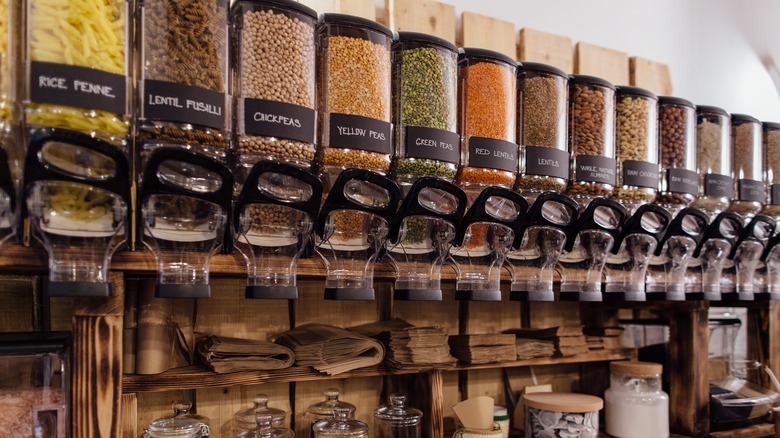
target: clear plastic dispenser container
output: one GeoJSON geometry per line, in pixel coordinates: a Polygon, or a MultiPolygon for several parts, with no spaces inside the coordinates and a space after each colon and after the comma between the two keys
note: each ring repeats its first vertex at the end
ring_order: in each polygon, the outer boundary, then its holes
{"type": "Polygon", "coordinates": [[[615,137],[615,87],[606,80],[592,76],[572,75],[569,80],[569,149],[572,162],[572,173],[567,191],[580,205],[581,209],[585,208],[593,198],[612,195],[616,182],[615,137]]]}
{"type": "Polygon", "coordinates": [[[397,273],[394,294],[395,300],[405,300],[438,301],[442,299],[441,282],[441,269],[449,254],[454,241],[456,232],[462,221],[467,202],[465,193],[455,185],[436,177],[422,177],[415,181],[394,218],[390,228],[387,249],[387,256],[393,264],[397,273]]]}
{"type": "Polygon", "coordinates": [[[767,193],[764,206],[760,213],[772,217],[776,220],[780,220],[780,123],[768,122],[762,122],[764,160],[765,182],[767,193]]]}
{"type": "Polygon", "coordinates": [[[290,0],[243,0],[233,3],[230,14],[232,49],[231,62],[235,76],[232,85],[234,128],[233,156],[238,168],[237,179],[241,181],[255,163],[265,160],[286,163],[305,169],[311,169],[315,154],[316,102],[315,87],[315,28],[317,20],[316,12],[303,4],[290,0]]]}
{"type": "Polygon", "coordinates": [[[321,15],[317,27],[318,104],[319,118],[317,160],[319,171],[327,193],[337,177],[344,169],[353,168],[367,169],[384,175],[389,172],[393,150],[391,116],[391,57],[392,31],[374,21],[350,15],[326,13],[321,15]]]}
{"type": "Polygon", "coordinates": [[[191,419],[197,421],[200,431],[199,437],[206,438],[210,436],[210,418],[194,413],[192,409],[192,403],[185,400],[173,401],[171,405],[173,411],[173,415],[162,417],[161,420],[166,419],[172,420],[179,419],[191,419]]]}
{"type": "Polygon", "coordinates": [[[17,218],[19,203],[19,191],[21,187],[21,168],[24,157],[24,145],[22,137],[22,116],[20,95],[22,75],[21,36],[22,1],[0,1],[0,199],[0,245],[13,240],[18,225],[17,218]]]}
{"type": "Polygon", "coordinates": [[[659,97],[658,118],[660,161],[662,172],[659,191],[654,203],[661,205],[675,215],[682,209],[692,204],[699,192],[699,177],[697,173],[696,129],[696,108],[693,103],[681,98],[666,96],[659,97]]]}
{"type": "Polygon", "coordinates": [[[627,361],[610,362],[610,386],[606,391],[604,396],[605,404],[605,430],[611,436],[619,438],[669,438],[669,396],[662,389],[662,377],[663,366],[659,363],[627,361]]]}
{"type": "Polygon", "coordinates": [[[742,229],[723,266],[723,275],[721,279],[721,297],[724,301],[729,300],[754,301],[754,275],[759,265],[766,244],[772,236],[775,225],[774,220],[767,216],[757,215],[742,229]]]}
{"type": "Polygon", "coordinates": [[[579,216],[576,225],[570,228],[571,232],[567,237],[565,251],[559,258],[559,265],[561,269],[561,284],[560,301],[603,301],[602,282],[604,266],[615,242],[620,234],[621,227],[628,217],[626,209],[618,202],[605,198],[595,198],[579,216]]]}
{"type": "Polygon", "coordinates": [[[70,413],[71,396],[70,391],[70,334],[66,332],[38,332],[10,333],[0,333],[0,367],[3,371],[0,375],[0,397],[3,401],[4,412],[0,419],[0,428],[4,436],[21,437],[69,437],[71,428],[70,413]]]}
{"type": "Polygon", "coordinates": [[[296,283],[297,262],[311,238],[322,195],[322,185],[319,179],[311,174],[292,165],[268,161],[261,161],[253,166],[236,201],[234,221],[237,237],[236,246],[248,262],[248,282],[245,296],[249,298],[270,299],[296,299],[298,295],[296,283]]]}
{"type": "Polygon", "coordinates": [[[233,417],[235,427],[240,431],[248,431],[256,429],[258,425],[256,421],[258,417],[270,416],[271,426],[275,428],[283,428],[286,415],[284,410],[273,408],[268,406],[269,397],[265,394],[256,394],[253,399],[253,407],[236,412],[233,417]]]}
{"type": "Polygon", "coordinates": [[[616,240],[606,264],[606,275],[605,300],[630,301],[646,301],[646,275],[649,264],[664,233],[671,221],[671,215],[663,208],[653,204],[644,204],[628,219],[622,228],[620,235],[616,240]]]}
{"type": "Polygon", "coordinates": [[[197,420],[190,418],[163,418],[156,420],[150,424],[146,432],[149,438],[202,438],[200,424],[197,420]]]}
{"type": "Polygon", "coordinates": [[[374,411],[374,438],[421,438],[421,420],[423,413],[418,409],[406,405],[406,396],[398,394],[390,395],[390,404],[381,406],[374,411]]]}
{"type": "Polygon", "coordinates": [[[490,187],[483,190],[466,213],[456,235],[455,244],[450,253],[451,259],[457,275],[455,299],[460,300],[483,301],[501,301],[500,280],[503,265],[515,239],[515,233],[520,227],[528,209],[527,200],[517,193],[501,187],[490,187]]]}
{"type": "Polygon", "coordinates": [[[209,267],[211,256],[226,240],[232,213],[231,204],[234,178],[228,168],[206,156],[175,148],[163,148],[155,151],[148,160],[138,198],[141,206],[141,219],[144,244],[154,253],[158,267],[158,282],[155,295],[160,298],[210,298],[209,267]]]}
{"type": "Polygon", "coordinates": [[[578,204],[572,199],[556,192],[547,192],[537,196],[522,224],[516,233],[512,249],[508,254],[507,263],[512,275],[510,294],[510,300],[525,301],[554,301],[553,283],[556,267],[565,245],[567,236],[572,234],[572,228],[577,226],[578,204]]]}
{"type": "Polygon", "coordinates": [[[731,212],[722,212],[716,216],[708,226],[695,250],[686,275],[686,299],[693,300],[720,301],[721,297],[721,278],[724,264],[731,251],[733,246],[743,227],[743,220],[738,214],[731,212]]]}
{"type": "Polygon", "coordinates": [[[763,159],[764,161],[762,130],[762,123],[754,117],[742,114],[731,114],[731,134],[733,175],[736,180],[735,195],[728,209],[743,215],[746,219],[750,219],[761,210],[766,198],[766,191],[764,183],[763,159]]]}
{"type": "Polygon", "coordinates": [[[234,437],[237,438],[294,438],[295,434],[291,429],[285,428],[281,425],[276,425],[272,416],[265,413],[257,413],[255,417],[254,426],[252,429],[241,432],[234,437]]]}
{"type": "Polygon", "coordinates": [[[377,173],[361,169],[348,169],[340,174],[333,185],[315,223],[315,244],[317,253],[322,257],[327,270],[325,285],[325,299],[336,300],[374,300],[373,280],[374,264],[380,252],[384,249],[390,226],[400,200],[400,191],[397,185],[389,179],[377,173]]]}
{"type": "Polygon", "coordinates": [[[0,247],[4,243],[14,239],[17,222],[17,185],[15,182],[10,169],[8,155],[0,143],[0,247]]]}
{"type": "Polygon", "coordinates": [[[675,216],[657,246],[648,268],[646,290],[648,300],[682,301],[686,300],[685,284],[688,266],[699,243],[703,237],[708,224],[708,216],[704,212],[687,206],[675,216]]]}
{"type": "Polygon", "coordinates": [[[350,418],[352,411],[347,408],[334,408],[331,419],[319,421],[313,427],[313,438],[367,438],[369,435],[369,429],[367,424],[350,418]]]}
{"type": "Polygon", "coordinates": [[[693,206],[707,212],[711,219],[728,208],[731,200],[734,196],[734,181],[732,171],[731,119],[728,113],[720,108],[709,106],[697,106],[697,131],[696,135],[699,182],[699,194],[693,206]]]}
{"type": "Polygon", "coordinates": [[[599,412],[604,406],[603,400],[596,396],[572,393],[541,392],[522,395],[526,406],[525,419],[525,438],[563,438],[572,436],[585,437],[597,437],[599,432],[599,412]],[[573,429],[577,432],[569,432],[573,429]]]}
{"type": "Polygon", "coordinates": [[[558,68],[544,64],[529,62],[518,63],[517,78],[517,142],[520,147],[520,167],[515,189],[522,194],[532,203],[535,197],[542,193],[549,191],[561,192],[565,190],[569,179],[569,156],[567,140],[568,114],[568,75],[558,68]]]}
{"type": "Polygon", "coordinates": [[[645,89],[629,86],[618,86],[616,94],[616,131],[615,135],[617,164],[616,179],[617,183],[612,196],[626,206],[631,214],[642,204],[651,202],[655,199],[660,179],[658,128],[658,99],[656,95],[645,89]]]}
{"type": "Polygon", "coordinates": [[[760,285],[760,289],[754,292],[754,297],[756,301],[776,300],[780,299],[780,244],[780,233],[776,233],[767,243],[761,258],[761,264],[757,270],[756,274],[760,279],[756,283],[760,285]]]}
{"type": "Polygon", "coordinates": [[[402,192],[406,193],[417,178],[424,176],[438,177],[450,181],[454,178],[459,160],[460,137],[457,132],[458,111],[457,102],[457,62],[458,54],[456,46],[445,40],[431,35],[412,32],[398,32],[393,44],[393,90],[394,156],[391,171],[402,192]]]}
{"type": "Polygon", "coordinates": [[[324,420],[331,420],[334,416],[334,409],[345,409],[349,412],[347,416],[349,418],[353,418],[356,407],[350,403],[338,400],[339,394],[338,389],[330,388],[323,393],[325,400],[321,402],[310,405],[307,410],[307,415],[312,426],[318,422],[324,420]]]}
{"type": "Polygon", "coordinates": [[[108,270],[113,253],[128,241],[128,213],[130,202],[130,179],[129,164],[124,153],[109,143],[79,132],[54,128],[40,128],[30,137],[25,165],[25,209],[22,214],[30,220],[32,236],[42,243],[48,252],[49,264],[48,296],[109,296],[108,270]]]}

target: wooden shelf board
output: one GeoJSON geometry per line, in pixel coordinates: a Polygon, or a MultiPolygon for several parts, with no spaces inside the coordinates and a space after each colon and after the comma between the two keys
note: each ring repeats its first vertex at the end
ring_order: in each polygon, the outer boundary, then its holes
{"type": "Polygon", "coordinates": [[[179,390],[197,388],[209,388],[270,383],[278,383],[379,376],[421,373],[435,370],[448,371],[531,366],[623,360],[637,358],[636,349],[616,349],[590,352],[586,354],[567,357],[549,357],[507,362],[472,365],[462,364],[452,367],[401,370],[395,371],[382,364],[376,366],[359,369],[333,376],[320,373],[309,367],[294,366],[283,370],[265,371],[239,372],[220,375],[199,367],[193,366],[173,369],[157,375],[124,375],[123,380],[123,392],[128,393],[179,390]]]}
{"type": "Polygon", "coordinates": [[[711,432],[710,437],[715,438],[730,438],[735,437],[744,438],[748,438],[771,437],[775,435],[775,424],[771,423],[760,423],[739,429],[737,429],[722,431],[715,431],[711,432]]]}

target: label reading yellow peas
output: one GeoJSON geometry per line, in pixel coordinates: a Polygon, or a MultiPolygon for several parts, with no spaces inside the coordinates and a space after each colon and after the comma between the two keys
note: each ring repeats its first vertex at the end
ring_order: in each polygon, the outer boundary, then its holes
{"type": "Polygon", "coordinates": [[[225,105],[226,94],[201,87],[165,81],[151,80],[145,80],[143,95],[143,117],[148,120],[160,120],[194,124],[222,130],[226,125],[225,105]]]}
{"type": "Polygon", "coordinates": [[[392,124],[380,120],[366,117],[347,114],[330,113],[329,138],[328,148],[341,148],[356,149],[385,154],[392,154],[392,124]]]}
{"type": "Polygon", "coordinates": [[[46,62],[32,61],[30,71],[30,100],[35,103],[53,104],[75,106],[91,109],[106,111],[118,114],[126,114],[126,76],[86,67],[46,62]]]}

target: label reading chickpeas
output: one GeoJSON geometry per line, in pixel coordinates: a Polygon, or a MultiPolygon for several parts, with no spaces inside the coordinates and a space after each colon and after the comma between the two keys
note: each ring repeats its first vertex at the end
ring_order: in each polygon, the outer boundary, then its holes
{"type": "Polygon", "coordinates": [[[221,130],[225,128],[225,94],[205,88],[166,81],[146,80],[142,83],[144,87],[143,98],[143,104],[144,118],[152,120],[160,120],[194,124],[221,130]]]}
{"type": "Polygon", "coordinates": [[[492,138],[482,137],[476,137],[472,136],[469,140],[469,152],[468,167],[499,169],[505,171],[516,172],[518,163],[517,159],[518,145],[512,142],[492,138]]]}
{"type": "Polygon", "coordinates": [[[698,175],[696,172],[685,169],[675,168],[667,170],[667,181],[668,191],[674,193],[698,194],[698,175]]]}
{"type": "Polygon", "coordinates": [[[74,101],[78,107],[106,111],[118,114],[126,114],[126,76],[107,72],[99,69],[46,62],[32,61],[30,68],[30,98],[32,102],[74,106],[74,101]]]}
{"type": "Polygon", "coordinates": [[[569,156],[568,152],[551,147],[539,146],[525,146],[525,174],[543,176],[548,176],[566,179],[569,179],[569,156]]]}
{"type": "Polygon", "coordinates": [[[329,134],[328,148],[343,148],[356,149],[385,154],[392,154],[392,124],[376,119],[348,114],[330,113],[329,134]]]}
{"type": "Polygon", "coordinates": [[[615,185],[616,175],[616,160],[611,158],[595,155],[576,155],[576,162],[574,180],[579,181],[594,182],[615,185]]]}
{"type": "Polygon", "coordinates": [[[315,111],[310,108],[288,103],[261,99],[244,99],[244,127],[246,134],[270,137],[277,137],[309,143],[313,143],[315,132],[315,111]]]}
{"type": "Polygon", "coordinates": [[[626,160],[622,162],[623,178],[623,185],[630,186],[650,188],[657,189],[660,177],[659,166],[653,163],[643,161],[631,160],[626,160]]]}
{"type": "Polygon", "coordinates": [[[765,194],[763,182],[749,179],[740,179],[738,182],[738,199],[741,201],[763,202],[765,199],[765,194]]]}
{"type": "Polygon", "coordinates": [[[451,163],[458,163],[459,159],[459,135],[453,132],[439,129],[415,126],[406,126],[405,138],[406,158],[414,158],[436,160],[451,163]]]}
{"type": "Polygon", "coordinates": [[[707,196],[712,196],[732,198],[734,194],[734,182],[733,178],[724,175],[716,174],[705,174],[705,183],[704,194],[707,196]]]}

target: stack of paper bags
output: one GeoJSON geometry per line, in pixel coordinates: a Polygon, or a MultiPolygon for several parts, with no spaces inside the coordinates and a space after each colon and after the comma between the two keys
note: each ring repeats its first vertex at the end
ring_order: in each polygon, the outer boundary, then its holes
{"type": "Polygon", "coordinates": [[[586,339],[581,326],[562,326],[543,329],[516,329],[508,330],[505,332],[515,334],[518,338],[540,340],[554,343],[555,352],[562,356],[571,356],[579,354],[584,354],[589,351],[586,339]]]}
{"type": "Polygon", "coordinates": [[[554,341],[541,339],[531,339],[516,337],[516,341],[517,359],[520,360],[542,357],[549,357],[555,354],[556,350],[554,341]]]}
{"type": "Polygon", "coordinates": [[[622,347],[620,340],[623,330],[621,327],[590,327],[583,330],[585,334],[589,349],[593,350],[598,349],[617,349],[622,347]]]}
{"type": "Polygon", "coordinates": [[[265,341],[233,338],[209,335],[198,341],[196,352],[201,361],[216,373],[227,373],[243,371],[256,371],[281,369],[289,367],[294,363],[294,354],[288,347],[265,341]]]}
{"type": "Polygon", "coordinates": [[[393,319],[393,320],[367,324],[351,328],[352,331],[380,340],[386,348],[385,362],[393,369],[419,369],[453,366],[457,360],[450,354],[448,340],[449,336],[443,328],[437,326],[417,327],[401,319],[393,319]]]}
{"type": "Polygon", "coordinates": [[[514,361],[517,355],[515,341],[515,336],[511,334],[483,334],[479,335],[466,335],[450,336],[449,341],[451,349],[451,353],[457,358],[466,363],[473,364],[480,364],[496,362],[514,361]]]}

